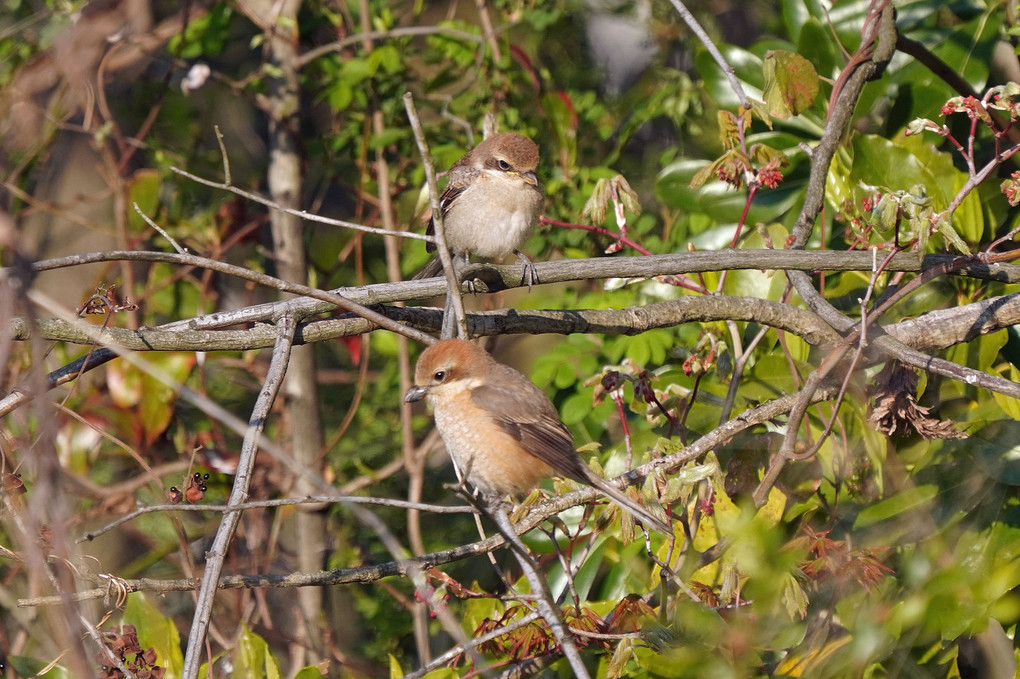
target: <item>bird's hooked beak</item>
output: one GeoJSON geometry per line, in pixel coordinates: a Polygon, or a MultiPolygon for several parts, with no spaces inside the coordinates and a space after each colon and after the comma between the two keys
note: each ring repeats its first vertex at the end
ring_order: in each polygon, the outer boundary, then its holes
{"type": "Polygon", "coordinates": [[[526,182],[535,186],[539,186],[539,180],[536,173],[533,171],[528,171],[526,172],[519,173],[519,176],[526,182]]]}
{"type": "Polygon", "coordinates": [[[414,385],[406,393],[403,400],[406,403],[413,403],[421,400],[427,395],[427,390],[425,387],[414,385]]]}

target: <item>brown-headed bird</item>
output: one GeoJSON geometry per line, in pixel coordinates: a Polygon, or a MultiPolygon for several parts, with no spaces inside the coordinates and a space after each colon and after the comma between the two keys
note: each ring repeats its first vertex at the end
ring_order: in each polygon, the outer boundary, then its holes
{"type": "Polygon", "coordinates": [[[433,344],[422,353],[416,366],[415,383],[403,398],[406,403],[425,399],[433,409],[436,425],[451,457],[466,479],[490,501],[531,490],[540,480],[553,476],[562,476],[596,487],[647,526],[671,536],[670,527],[616,487],[594,474],[576,453],[571,435],[548,397],[522,373],[493,359],[485,350],[466,340],[448,339],[433,344]]]}
{"type": "MultiPolygon", "coordinates": [[[[466,260],[470,254],[488,258],[498,258],[514,252],[524,261],[526,282],[530,285],[538,280],[530,260],[518,250],[531,235],[537,223],[543,204],[542,188],[535,172],[539,161],[539,148],[529,137],[515,133],[498,133],[490,136],[456,162],[449,171],[449,181],[440,198],[445,237],[450,251],[466,260]]],[[[419,279],[437,276],[442,273],[442,263],[435,256],[414,278],[419,279]]],[[[434,236],[434,224],[430,221],[426,234],[434,236]]],[[[427,243],[427,252],[435,252],[437,247],[434,243],[427,243]]]]}

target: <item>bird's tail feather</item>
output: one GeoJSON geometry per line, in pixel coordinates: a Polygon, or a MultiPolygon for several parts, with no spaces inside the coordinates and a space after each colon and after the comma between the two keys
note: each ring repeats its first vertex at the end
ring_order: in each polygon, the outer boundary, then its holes
{"type": "Polygon", "coordinates": [[[412,277],[412,280],[418,280],[437,277],[443,275],[443,268],[442,263],[438,255],[434,255],[419,272],[412,277]]]}
{"type": "Polygon", "coordinates": [[[661,532],[666,535],[671,536],[673,532],[669,525],[627,495],[617,487],[590,472],[588,481],[644,524],[661,532]]]}

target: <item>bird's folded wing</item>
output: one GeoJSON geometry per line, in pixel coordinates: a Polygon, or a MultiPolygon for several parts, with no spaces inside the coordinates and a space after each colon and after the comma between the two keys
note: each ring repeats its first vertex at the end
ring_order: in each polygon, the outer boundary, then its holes
{"type": "Polygon", "coordinates": [[[548,403],[546,397],[539,392],[541,399],[534,403],[511,390],[492,385],[482,385],[471,389],[471,400],[480,408],[484,410],[503,431],[521,443],[522,448],[551,467],[558,473],[586,483],[584,464],[574,448],[572,435],[554,413],[546,412],[548,403]]]}
{"type": "MultiPolygon", "coordinates": [[[[445,219],[445,217],[456,200],[464,191],[467,185],[461,184],[457,186],[447,185],[440,197],[440,210],[445,219]]],[[[430,218],[425,235],[431,236],[435,236],[434,220],[430,218]]],[[[437,250],[436,243],[426,242],[426,251],[430,253],[437,250]]]]}

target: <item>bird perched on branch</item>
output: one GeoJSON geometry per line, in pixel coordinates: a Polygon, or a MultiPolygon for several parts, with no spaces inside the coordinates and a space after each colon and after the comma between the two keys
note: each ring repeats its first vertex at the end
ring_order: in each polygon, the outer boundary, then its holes
{"type": "MultiPolygon", "coordinates": [[[[490,136],[456,162],[449,171],[449,182],[439,199],[447,244],[453,254],[467,260],[469,254],[490,258],[502,257],[512,252],[517,253],[525,265],[525,281],[530,285],[538,280],[530,260],[518,250],[533,232],[543,205],[543,191],[535,172],[539,161],[539,148],[529,137],[515,133],[499,133],[490,136]]],[[[434,257],[414,278],[419,279],[437,276],[443,271],[439,257],[434,257]]],[[[434,224],[431,220],[426,233],[434,236],[434,224]]],[[[427,246],[428,252],[435,252],[438,247],[430,242],[427,246]]]]}
{"type": "Polygon", "coordinates": [[[594,486],[647,526],[671,536],[670,527],[616,487],[594,474],[576,453],[571,435],[548,397],[523,374],[495,360],[483,349],[465,340],[447,339],[432,345],[423,352],[416,365],[415,384],[404,397],[405,402],[424,400],[432,407],[437,427],[453,460],[466,479],[490,501],[531,490],[543,478],[561,476],[594,486]]]}

